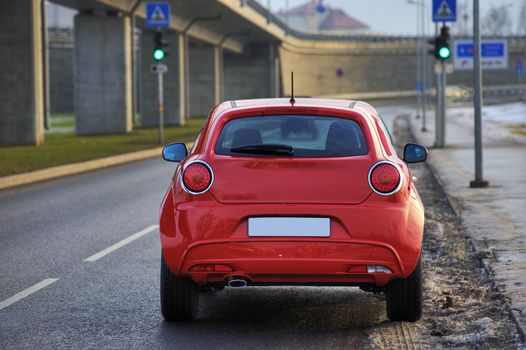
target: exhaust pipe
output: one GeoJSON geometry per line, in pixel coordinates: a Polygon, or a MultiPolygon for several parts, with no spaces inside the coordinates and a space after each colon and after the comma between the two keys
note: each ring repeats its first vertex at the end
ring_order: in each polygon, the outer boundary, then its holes
{"type": "Polygon", "coordinates": [[[246,287],[247,283],[246,279],[241,277],[231,277],[227,282],[228,287],[235,288],[241,288],[246,287]]]}

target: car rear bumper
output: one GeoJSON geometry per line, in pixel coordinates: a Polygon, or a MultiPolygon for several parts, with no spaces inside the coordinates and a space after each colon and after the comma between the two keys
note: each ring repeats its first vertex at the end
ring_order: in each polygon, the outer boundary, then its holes
{"type": "Polygon", "coordinates": [[[164,202],[160,222],[161,240],[164,258],[169,268],[174,274],[191,278],[200,285],[221,282],[233,276],[241,276],[251,283],[321,283],[344,284],[372,284],[383,286],[391,280],[409,276],[414,269],[419,259],[422,242],[424,219],[423,210],[408,203],[365,202],[359,205],[261,204],[230,205],[218,203],[214,199],[203,200],[193,202],[187,202],[174,207],[170,199],[164,202]],[[330,237],[249,237],[248,232],[248,219],[252,217],[270,217],[330,217],[330,237]],[[226,265],[229,271],[195,271],[195,265],[226,265]],[[392,273],[365,273],[366,265],[381,265],[390,269],[392,273]],[[350,268],[361,266],[359,273],[350,268]]]}
{"type": "Polygon", "coordinates": [[[403,277],[404,271],[398,255],[394,249],[388,245],[369,242],[329,241],[321,239],[317,240],[289,240],[252,239],[239,241],[221,240],[200,242],[189,246],[183,255],[178,275],[188,276],[198,284],[205,284],[223,282],[233,276],[242,277],[250,283],[303,283],[374,284],[382,287],[392,279],[403,277]],[[224,272],[199,272],[193,271],[195,267],[203,265],[218,265],[229,267],[232,271],[224,272]],[[366,273],[367,265],[385,266],[390,269],[393,273],[366,273]]]}

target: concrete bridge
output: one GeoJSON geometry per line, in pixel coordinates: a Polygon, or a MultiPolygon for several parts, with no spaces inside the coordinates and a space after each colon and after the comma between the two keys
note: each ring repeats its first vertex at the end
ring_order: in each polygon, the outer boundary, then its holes
{"type": "MultiPolygon", "coordinates": [[[[171,55],[163,61],[169,68],[165,77],[166,123],[172,125],[182,125],[191,116],[206,115],[211,107],[222,100],[286,95],[290,93],[289,71],[295,71],[295,90],[297,94],[310,96],[359,92],[399,90],[414,90],[416,37],[324,35],[293,30],[254,0],[172,0],[172,27],[168,34],[171,55]]],[[[156,88],[155,77],[149,71],[154,32],[144,26],[146,0],[52,0],[58,4],[80,10],[74,21],[73,68],[73,92],[77,134],[126,133],[131,131],[133,118],[139,104],[142,126],[157,126],[156,88]],[[140,30],[138,46],[135,28],[140,30]]],[[[37,145],[43,142],[43,119],[49,108],[49,69],[43,69],[49,65],[42,0],[19,0],[0,2],[0,145],[37,145]]],[[[511,41],[511,57],[526,52],[525,40],[511,41]]],[[[496,84],[510,83],[513,79],[513,72],[498,72],[493,78],[496,84]]],[[[458,82],[469,81],[469,75],[458,75],[458,82]]]]}

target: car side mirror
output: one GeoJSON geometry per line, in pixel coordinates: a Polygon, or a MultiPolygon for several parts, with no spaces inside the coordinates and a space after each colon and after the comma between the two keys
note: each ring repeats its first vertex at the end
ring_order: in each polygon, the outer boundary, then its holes
{"type": "Polygon", "coordinates": [[[163,148],[162,155],[163,159],[167,161],[176,162],[180,162],[187,157],[188,154],[186,146],[184,143],[174,143],[168,145],[163,148]]]}
{"type": "Polygon", "coordinates": [[[416,163],[426,161],[428,157],[428,151],[426,147],[421,146],[417,144],[409,143],[404,148],[404,156],[403,160],[407,163],[416,163]]]}

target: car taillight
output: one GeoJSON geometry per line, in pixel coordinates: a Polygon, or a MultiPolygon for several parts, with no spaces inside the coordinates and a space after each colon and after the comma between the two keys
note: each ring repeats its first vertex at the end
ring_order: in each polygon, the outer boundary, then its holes
{"type": "Polygon", "coordinates": [[[373,166],[369,172],[369,183],[372,189],[377,193],[381,195],[390,195],[396,193],[401,187],[402,182],[401,179],[401,172],[398,167],[394,164],[386,161],[382,161],[373,165],[373,166]]]}
{"type": "Polygon", "coordinates": [[[182,173],[182,181],[183,187],[186,192],[193,194],[199,194],[207,191],[211,187],[213,180],[213,175],[211,167],[206,163],[202,161],[195,161],[186,165],[182,173]]]}

